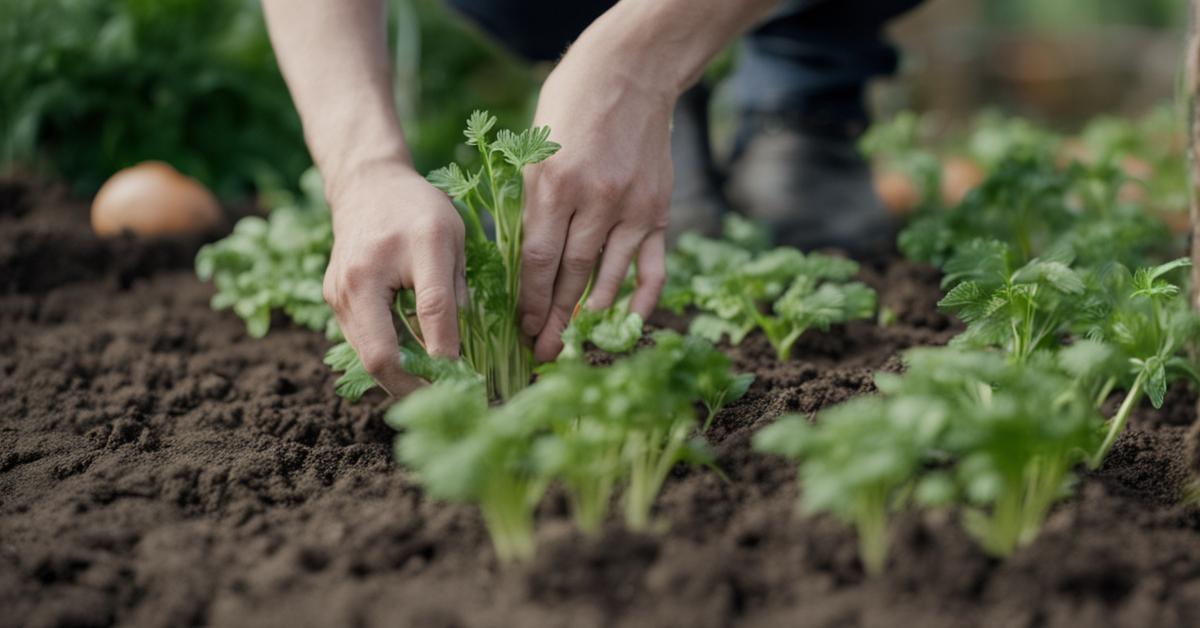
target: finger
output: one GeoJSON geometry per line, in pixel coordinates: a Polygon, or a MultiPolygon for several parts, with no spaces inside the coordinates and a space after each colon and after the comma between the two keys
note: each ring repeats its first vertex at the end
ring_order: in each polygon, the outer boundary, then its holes
{"type": "Polygon", "coordinates": [[[468,307],[469,303],[469,291],[465,274],[465,263],[464,256],[460,255],[456,260],[454,273],[455,277],[455,291],[457,304],[460,309],[468,307]]]}
{"type": "Polygon", "coordinates": [[[393,296],[386,286],[381,284],[348,295],[347,306],[338,316],[338,321],[347,340],[355,350],[364,368],[387,393],[394,397],[402,397],[422,385],[422,381],[402,370],[398,346],[398,338],[392,321],[391,308],[393,296]]]}
{"type": "Polygon", "coordinates": [[[425,251],[414,261],[413,282],[417,317],[429,355],[453,358],[458,356],[459,348],[457,301],[456,294],[458,278],[456,268],[454,242],[439,238],[426,240],[425,251]]]}
{"type": "Polygon", "coordinates": [[[536,336],[544,325],[551,303],[556,277],[559,269],[571,213],[563,210],[570,208],[558,205],[566,201],[547,192],[540,192],[537,177],[529,177],[530,192],[523,216],[523,243],[521,251],[521,273],[518,306],[522,331],[528,336],[536,336]]]}
{"type": "Polygon", "coordinates": [[[534,357],[541,362],[554,359],[562,348],[560,335],[569,322],[572,314],[586,287],[597,260],[607,229],[576,225],[581,214],[577,214],[569,234],[555,282],[550,308],[544,324],[538,335],[534,348],[534,357]]]}
{"type": "Polygon", "coordinates": [[[641,244],[637,260],[637,284],[631,299],[630,311],[640,314],[643,318],[648,318],[657,305],[666,278],[665,257],[665,230],[657,230],[650,233],[641,244]]]}
{"type": "Polygon", "coordinates": [[[644,233],[618,225],[610,234],[604,246],[599,267],[587,303],[589,309],[605,309],[612,305],[626,276],[633,259],[644,238],[644,233]]]}

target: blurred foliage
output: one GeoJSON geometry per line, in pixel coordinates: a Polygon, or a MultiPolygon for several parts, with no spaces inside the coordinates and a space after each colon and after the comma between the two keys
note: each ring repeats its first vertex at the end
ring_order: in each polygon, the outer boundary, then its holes
{"type": "Polygon", "coordinates": [[[264,179],[295,181],[308,163],[298,120],[275,64],[256,3],[236,0],[4,0],[0,10],[0,161],[22,163],[42,173],[66,178],[78,193],[92,193],[113,171],[146,159],[162,159],[209,185],[225,199],[245,192],[252,183],[264,179]]]}
{"type": "Polygon", "coordinates": [[[478,155],[463,144],[462,123],[476,109],[487,110],[497,117],[499,128],[525,128],[532,118],[539,78],[530,66],[505,52],[467,21],[451,11],[441,0],[394,0],[391,7],[393,43],[397,56],[398,79],[405,79],[404,65],[416,65],[417,91],[405,94],[401,85],[398,100],[403,101],[406,96],[413,101],[412,110],[401,117],[417,171],[426,172],[450,162],[471,163],[478,155]],[[401,39],[405,33],[416,33],[421,40],[416,60],[402,58],[406,51],[401,39]],[[416,28],[396,21],[415,18],[416,28]]]}
{"type": "Polygon", "coordinates": [[[990,22],[1003,25],[1061,31],[1089,27],[1100,24],[1136,25],[1159,28],[1183,27],[1186,23],[1188,0],[1003,0],[984,3],[990,22]]]}
{"type": "MultiPolygon", "coordinates": [[[[300,123],[275,63],[257,0],[3,0],[0,4],[0,134],[0,170],[17,165],[70,182],[77,194],[91,194],[114,171],[147,159],[161,159],[210,186],[225,200],[242,197],[256,189],[291,188],[311,161],[304,144],[300,123]]],[[[531,69],[504,55],[435,0],[395,0],[390,2],[389,27],[397,64],[400,109],[417,166],[422,172],[456,159],[455,147],[461,144],[461,122],[476,108],[490,108],[508,126],[522,126],[528,122],[536,79],[531,69]]]]}

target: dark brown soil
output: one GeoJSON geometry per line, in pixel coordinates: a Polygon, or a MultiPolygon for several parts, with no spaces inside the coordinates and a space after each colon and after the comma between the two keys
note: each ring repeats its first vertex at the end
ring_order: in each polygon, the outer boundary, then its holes
{"type": "Polygon", "coordinates": [[[658,506],[670,529],[658,536],[630,534],[612,521],[598,540],[575,534],[554,498],[539,515],[539,556],[531,566],[499,569],[475,510],[428,501],[390,457],[390,432],[379,420],[388,403],[378,395],[354,406],[336,399],[321,357],[326,342],[307,331],[282,326],[260,341],[249,339],[235,316],[209,310],[210,288],[195,281],[189,267],[195,243],[99,242],[86,228],[86,209],[54,193],[0,185],[0,626],[573,626],[915,626],[1200,626],[1200,510],[1178,503],[1188,484],[1184,440],[1194,416],[1195,394],[1174,389],[1163,411],[1140,410],[1104,468],[1084,478],[1076,497],[1056,509],[1039,540],[1003,563],[986,557],[945,513],[901,516],[887,576],[868,580],[857,562],[852,531],[829,519],[794,517],[795,483],[791,466],[749,451],[752,432],[782,412],[808,413],[870,390],[873,370],[898,368],[897,352],[914,345],[944,342],[955,329],[936,309],[937,273],[901,262],[863,270],[898,321],[885,329],[865,322],[802,338],[791,364],[775,364],[761,337],[730,351],[738,366],[759,375],[748,396],[719,415],[711,435],[727,480],[701,470],[680,471],[670,479],[658,506]]]}

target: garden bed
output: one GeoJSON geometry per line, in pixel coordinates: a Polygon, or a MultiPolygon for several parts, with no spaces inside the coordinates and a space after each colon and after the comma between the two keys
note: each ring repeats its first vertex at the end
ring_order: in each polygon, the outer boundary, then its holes
{"type": "MultiPolygon", "coordinates": [[[[861,573],[853,530],[828,518],[796,518],[794,465],[750,451],[751,433],[785,412],[809,413],[871,390],[872,371],[900,369],[897,353],[912,346],[944,343],[958,328],[934,306],[940,294],[937,272],[899,260],[864,267],[862,277],[897,316],[888,328],[861,322],[800,338],[789,363],[778,364],[764,338],[756,335],[731,351],[737,369],[758,375],[747,396],[718,414],[710,436],[727,481],[707,470],[689,469],[670,478],[657,505],[669,529],[658,535],[630,534],[614,519],[597,539],[585,539],[568,523],[565,499],[553,494],[539,513],[538,558],[529,566],[499,568],[476,509],[430,502],[391,457],[392,432],[381,420],[389,403],[376,392],[354,406],[332,394],[333,374],[320,361],[328,344],[320,335],[282,322],[265,340],[249,339],[241,319],[208,308],[212,287],[196,280],[191,265],[197,243],[97,241],[87,226],[86,207],[58,191],[0,184],[0,626],[184,625],[639,626],[1200,626],[1200,509],[1178,505],[1188,477],[1183,442],[1194,415],[1195,395],[1177,387],[1159,412],[1141,407],[1100,471],[1084,475],[1076,496],[1057,507],[1037,540],[1005,561],[990,559],[943,513],[901,516],[887,573],[874,580],[861,573]]],[[[662,315],[650,323],[677,326],[681,321],[662,315]]]]}

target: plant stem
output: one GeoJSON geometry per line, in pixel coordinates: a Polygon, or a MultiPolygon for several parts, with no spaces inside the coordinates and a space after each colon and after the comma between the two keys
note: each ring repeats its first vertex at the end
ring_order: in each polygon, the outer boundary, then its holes
{"type": "Polygon", "coordinates": [[[644,531],[650,528],[650,513],[654,502],[669,472],[679,458],[680,449],[689,431],[687,421],[677,420],[666,433],[657,429],[648,434],[635,432],[630,435],[629,445],[632,449],[630,481],[625,494],[625,516],[628,527],[636,531],[644,531]]]}
{"type": "Polygon", "coordinates": [[[530,489],[523,481],[503,474],[493,475],[480,505],[482,514],[498,558],[504,564],[527,561],[533,558],[536,547],[534,539],[532,509],[528,504],[527,493],[530,489]]]}
{"type": "Polygon", "coordinates": [[[1091,469],[1098,469],[1114,443],[1123,430],[1125,425],[1132,410],[1141,397],[1143,388],[1147,375],[1147,370],[1143,368],[1139,373],[1133,385],[1127,394],[1115,416],[1110,420],[1108,433],[1100,447],[1092,457],[1089,464],[1091,469]]]}
{"type": "Polygon", "coordinates": [[[855,501],[855,521],[857,532],[860,558],[867,574],[874,576],[881,574],[886,563],[888,548],[886,508],[886,491],[873,490],[859,496],[855,501]]]}

